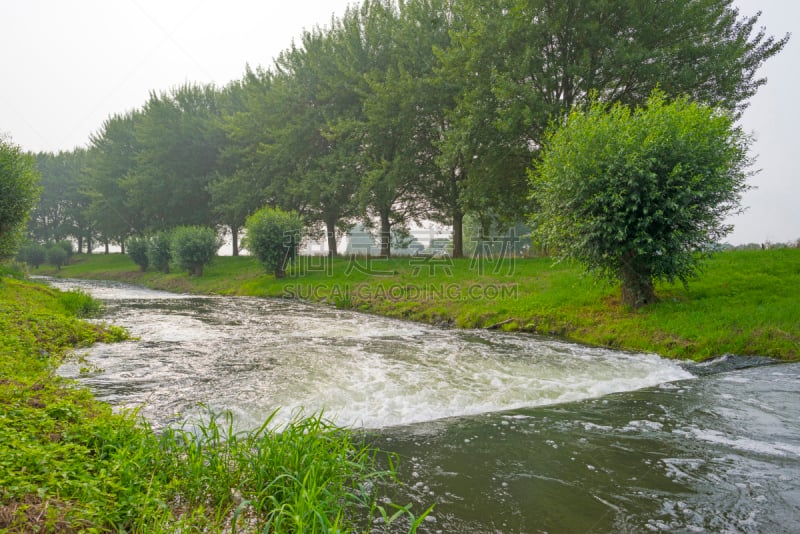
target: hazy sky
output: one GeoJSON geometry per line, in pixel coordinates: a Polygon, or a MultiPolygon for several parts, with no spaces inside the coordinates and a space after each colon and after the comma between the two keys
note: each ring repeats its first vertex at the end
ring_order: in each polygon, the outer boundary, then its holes
{"type": "MultiPolygon", "coordinates": [[[[246,64],[266,66],[306,28],[327,24],[333,14],[342,14],[351,0],[208,0],[204,1],[174,0],[0,0],[0,47],[3,56],[0,83],[0,132],[10,135],[13,142],[30,151],[58,151],[86,145],[90,134],[97,131],[108,115],[143,106],[151,90],[166,90],[186,82],[223,84],[242,76],[246,64]]],[[[796,95],[800,80],[800,2],[796,0],[734,0],[745,15],[762,10],[761,24],[776,37],[792,31],[795,35],[782,54],[770,60],[763,73],[770,80],[753,100],[741,124],[758,138],[752,148],[761,172],[750,181],[755,188],[743,198],[749,211],[731,220],[737,227],[728,240],[733,243],[797,240],[800,236],[800,147],[796,131],[800,120],[796,95]]]]}

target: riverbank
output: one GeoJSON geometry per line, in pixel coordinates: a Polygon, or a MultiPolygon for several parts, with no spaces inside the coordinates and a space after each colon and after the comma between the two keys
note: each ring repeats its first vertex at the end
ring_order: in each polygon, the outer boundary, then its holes
{"type": "Polygon", "coordinates": [[[301,258],[284,280],[265,274],[259,264],[250,257],[218,257],[207,267],[201,279],[181,273],[140,272],[132,261],[122,254],[78,256],[59,271],[43,267],[34,273],[79,278],[119,280],[177,292],[303,299],[398,318],[461,328],[491,328],[553,336],[582,343],[632,351],[654,352],[666,357],[702,360],[726,354],[766,356],[786,360],[800,359],[800,249],[719,252],[707,263],[705,271],[686,288],[679,284],[662,284],[657,287],[659,303],[634,311],[621,306],[618,288],[585,276],[579,266],[558,264],[547,258],[489,260],[484,259],[403,258],[383,259],[351,258],[301,258]]]}
{"type": "MultiPolygon", "coordinates": [[[[392,514],[400,507],[378,506],[375,495],[361,491],[362,485],[390,478],[393,473],[376,468],[377,452],[351,432],[334,427],[317,415],[291,422],[278,433],[268,429],[268,419],[260,429],[246,433],[233,433],[230,416],[213,414],[192,433],[177,428],[155,433],[133,413],[115,415],[108,404],[96,401],[88,390],[58,376],[55,371],[67,357],[82,361],[72,350],[95,343],[121,341],[128,335],[120,328],[89,323],[82,318],[97,311],[99,303],[79,292],[66,292],[0,274],[0,532],[119,532],[236,531],[236,526],[247,531],[293,532],[318,531],[351,531],[353,523],[380,515],[392,514]]],[[[416,520],[408,509],[399,513],[412,523],[416,520]]]]}

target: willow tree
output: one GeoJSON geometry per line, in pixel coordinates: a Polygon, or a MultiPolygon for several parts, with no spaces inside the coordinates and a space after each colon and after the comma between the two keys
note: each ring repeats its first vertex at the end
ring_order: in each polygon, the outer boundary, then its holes
{"type": "Polygon", "coordinates": [[[747,188],[749,139],[734,123],[733,113],[722,109],[692,102],[684,97],[669,102],[661,92],[654,92],[645,105],[634,110],[617,103],[611,107],[596,101],[584,108],[572,110],[563,126],[550,130],[546,138],[541,160],[532,172],[533,197],[539,209],[532,219],[539,239],[560,258],[574,259],[601,276],[621,281],[623,303],[635,308],[655,302],[654,281],[661,280],[687,282],[697,271],[702,260],[733,227],[724,223],[726,217],[739,209],[741,195],[747,188]]]}
{"type": "Polygon", "coordinates": [[[268,273],[273,273],[276,278],[284,278],[289,263],[296,258],[303,231],[304,222],[301,216],[295,212],[266,207],[257,211],[247,218],[246,225],[247,234],[245,241],[247,248],[262,264],[268,273]]]}
{"type": "Polygon", "coordinates": [[[25,225],[31,209],[37,201],[40,193],[38,182],[39,178],[34,159],[31,155],[23,153],[20,148],[4,138],[0,136],[0,259],[12,256],[16,251],[23,237],[25,225]]]}

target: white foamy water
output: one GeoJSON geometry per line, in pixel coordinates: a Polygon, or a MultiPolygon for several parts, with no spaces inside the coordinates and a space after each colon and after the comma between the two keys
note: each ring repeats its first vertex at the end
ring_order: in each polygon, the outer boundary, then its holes
{"type": "MultiPolygon", "coordinates": [[[[259,426],[270,413],[279,408],[278,423],[299,412],[320,412],[340,425],[376,428],[573,401],[638,389],[693,377],[676,363],[653,355],[625,353],[528,336],[479,331],[456,331],[293,302],[243,298],[169,298],[169,294],[125,286],[70,281],[107,302],[106,320],[129,328],[139,341],[96,347],[89,352],[91,362],[103,370],[82,378],[102,398],[120,406],[142,407],[143,413],[158,424],[196,413],[200,402],[215,410],[231,410],[244,427],[259,426]]],[[[77,368],[66,366],[61,372],[75,376],[77,368]]]]}

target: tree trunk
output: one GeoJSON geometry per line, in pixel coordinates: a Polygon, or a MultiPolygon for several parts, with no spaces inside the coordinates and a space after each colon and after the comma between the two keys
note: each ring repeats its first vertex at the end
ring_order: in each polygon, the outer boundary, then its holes
{"type": "Polygon", "coordinates": [[[622,303],[635,309],[654,303],[656,300],[654,286],[652,278],[649,272],[643,272],[636,268],[636,258],[631,254],[626,257],[626,261],[621,270],[620,275],[621,281],[622,303]]]}
{"type": "Polygon", "coordinates": [[[104,252],[106,255],[110,254],[110,245],[108,240],[105,240],[104,245],[104,252]]]}
{"type": "Polygon", "coordinates": [[[327,239],[328,253],[328,257],[333,258],[338,255],[337,247],[336,230],[336,219],[329,219],[325,221],[326,227],[327,239]]]}
{"type": "Polygon", "coordinates": [[[83,245],[83,239],[80,235],[77,239],[77,252],[79,255],[82,251],[83,245]]]}
{"type": "Polygon", "coordinates": [[[120,241],[121,254],[123,254],[123,256],[126,252],[125,251],[125,241],[123,240],[120,241]]]}
{"type": "Polygon", "coordinates": [[[87,236],[86,239],[86,254],[91,254],[92,252],[92,240],[90,236],[87,236]]]}
{"type": "Polygon", "coordinates": [[[380,230],[380,257],[387,258],[391,257],[391,224],[389,218],[389,210],[381,211],[380,216],[381,225],[380,230]]]}
{"type": "Polygon", "coordinates": [[[464,254],[463,251],[463,212],[459,209],[455,209],[453,215],[453,249],[452,258],[463,258],[464,254]]]}
{"type": "Polygon", "coordinates": [[[239,225],[232,225],[230,226],[232,238],[232,256],[237,257],[239,256],[239,225]]]}

